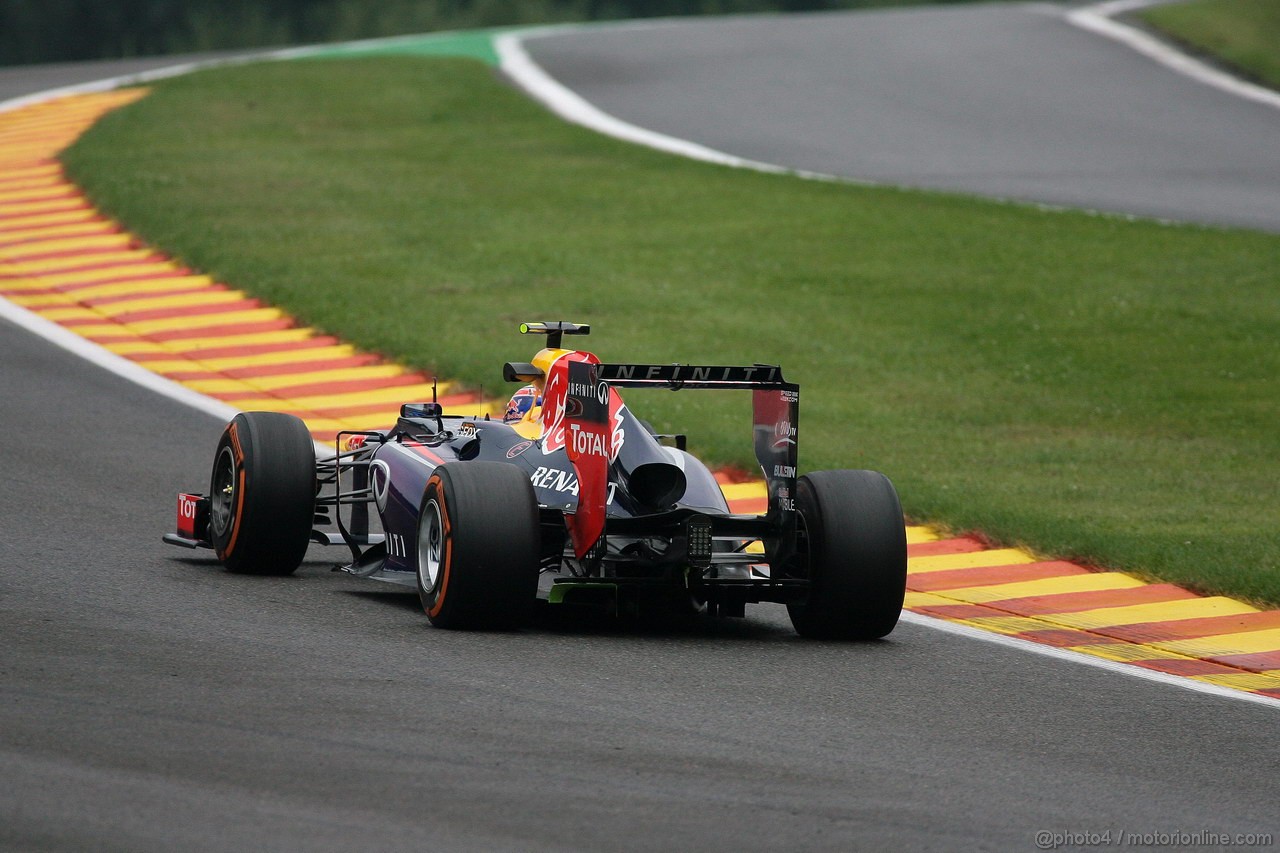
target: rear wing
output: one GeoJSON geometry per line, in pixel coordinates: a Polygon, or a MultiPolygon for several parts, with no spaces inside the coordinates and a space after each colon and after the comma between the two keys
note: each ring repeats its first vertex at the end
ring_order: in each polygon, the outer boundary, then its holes
{"type": "Polygon", "coordinates": [[[729,390],[753,390],[753,424],[755,453],[770,487],[770,507],[772,512],[775,495],[775,480],[785,489],[778,497],[784,509],[791,509],[797,461],[799,386],[785,381],[780,367],[772,365],[728,366],[633,364],[603,363],[595,366],[595,378],[615,387],[729,390]]]}
{"type": "Polygon", "coordinates": [[[616,387],[727,390],[751,390],[753,394],[753,439],[755,455],[764,475],[768,489],[768,518],[779,534],[776,540],[764,543],[772,564],[791,555],[779,553],[778,548],[791,549],[795,536],[795,492],[797,476],[799,385],[785,381],[780,366],[759,364],[744,366],[662,364],[603,364],[595,365],[596,378],[616,387]]]}

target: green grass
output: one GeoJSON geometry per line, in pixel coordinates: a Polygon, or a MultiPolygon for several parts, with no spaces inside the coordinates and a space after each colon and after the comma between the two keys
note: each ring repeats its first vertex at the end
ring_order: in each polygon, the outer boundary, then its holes
{"type": "Polygon", "coordinates": [[[1187,2],[1158,7],[1143,11],[1140,16],[1144,21],[1198,52],[1209,54],[1250,76],[1274,88],[1280,88],[1280,0],[1193,0],[1187,2]]]}
{"type": "MultiPolygon", "coordinates": [[[[863,467],[883,470],[897,483],[908,514],[1063,556],[1280,604],[1280,236],[1138,222],[923,193],[816,182],[714,167],[629,146],[559,122],[472,61],[386,58],[275,64],[202,73],[159,83],[150,97],[103,120],[64,156],[72,175],[102,207],[188,263],[283,306],[305,321],[363,345],[499,394],[501,362],[528,359],[536,342],[514,334],[519,320],[564,319],[593,323],[591,347],[607,360],[780,363],[802,389],[802,467],[863,467]]],[[[751,464],[745,394],[634,392],[631,403],[659,428],[689,432],[692,449],[716,462],[751,464]]]]}

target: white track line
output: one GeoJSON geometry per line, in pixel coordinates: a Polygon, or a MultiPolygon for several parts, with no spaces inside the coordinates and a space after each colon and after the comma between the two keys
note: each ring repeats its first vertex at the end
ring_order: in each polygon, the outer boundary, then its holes
{"type": "Polygon", "coordinates": [[[0,297],[0,316],[60,347],[102,368],[163,396],[224,420],[230,420],[239,410],[150,371],[139,364],[116,354],[36,314],[0,297]]]}
{"type": "Polygon", "coordinates": [[[768,173],[791,175],[810,179],[857,182],[831,175],[800,170],[740,157],[687,140],[639,127],[606,113],[554,79],[532,60],[523,46],[523,40],[574,31],[583,28],[562,26],[505,32],[495,36],[494,44],[501,69],[532,97],[547,106],[552,112],[568,121],[618,139],[696,160],[768,173]]]}
{"type": "Polygon", "coordinates": [[[900,621],[1055,659],[1093,667],[1140,679],[1173,686],[1199,693],[1254,703],[1280,710],[1280,699],[1194,680],[1190,678],[1143,668],[1133,664],[1115,661],[969,626],[926,615],[903,610],[900,621]]]}
{"type": "Polygon", "coordinates": [[[1179,73],[1220,90],[1280,110],[1280,93],[1238,78],[1182,52],[1142,30],[1114,20],[1114,16],[1170,2],[1168,0],[1111,0],[1071,11],[1064,18],[1073,25],[1123,44],[1179,73]]]}
{"type": "MultiPolygon", "coordinates": [[[[151,371],[18,305],[0,296],[0,316],[55,345],[70,352],[99,367],[162,396],[226,422],[231,420],[240,410],[151,371]]],[[[203,69],[269,60],[280,60],[303,56],[329,46],[325,45],[183,63],[46,90],[0,102],[0,114],[66,96],[98,93],[190,73],[203,69]]],[[[315,444],[318,459],[334,454],[334,448],[316,440],[315,444]]]]}
{"type": "Polygon", "coordinates": [[[742,158],[689,141],[642,128],[619,119],[602,111],[554,79],[532,60],[522,45],[522,39],[572,31],[577,28],[556,27],[502,33],[495,37],[494,44],[502,70],[510,76],[529,94],[565,120],[619,139],[692,159],[729,166],[778,173],[788,172],[783,167],[742,158]]]}
{"type": "Polygon", "coordinates": [[[247,64],[264,61],[277,61],[304,58],[340,49],[362,49],[408,42],[418,42],[430,38],[446,39],[456,36],[459,31],[450,30],[436,33],[395,36],[360,40],[335,44],[321,44],[269,50],[181,63],[42,91],[0,102],[0,113],[65,96],[109,91],[121,87],[141,84],[212,68],[247,64]]]}
{"type": "MultiPolygon", "coordinates": [[[[231,420],[239,410],[153,372],[18,305],[0,296],[0,317],[101,368],[167,398],[225,421],[231,420]]],[[[141,72],[106,78],[42,91],[0,102],[0,114],[66,96],[104,92],[123,87],[185,74],[205,68],[252,61],[258,57],[234,57],[200,62],[182,63],[141,72]]]]}
{"type": "MultiPolygon", "coordinates": [[[[509,31],[494,36],[494,44],[501,69],[529,94],[564,119],[612,137],[692,159],[762,172],[791,175],[803,178],[854,183],[868,183],[849,178],[802,170],[744,158],[691,141],[636,126],[603,111],[553,78],[530,57],[523,45],[523,40],[585,29],[571,25],[509,31]]],[[[1164,3],[1171,0],[1110,0],[1064,13],[1063,17],[1073,25],[1123,44],[1186,76],[1230,94],[1280,109],[1280,93],[1242,80],[1190,56],[1140,30],[1113,20],[1113,16],[1164,3]]]]}
{"type": "Polygon", "coordinates": [[[227,65],[244,64],[266,58],[272,58],[273,54],[260,54],[177,64],[149,70],[60,87],[0,101],[0,113],[9,111],[66,96],[97,93],[181,75],[204,69],[227,65]]]}

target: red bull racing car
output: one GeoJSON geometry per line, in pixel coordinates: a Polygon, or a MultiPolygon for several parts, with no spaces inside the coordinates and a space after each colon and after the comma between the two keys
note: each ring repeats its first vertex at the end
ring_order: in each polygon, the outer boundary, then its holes
{"type": "Polygon", "coordinates": [[[833,470],[797,475],[799,387],[784,380],[780,367],[603,363],[589,352],[564,348],[564,336],[588,335],[589,326],[558,322],[523,324],[522,333],[546,335],[546,345],[530,361],[504,364],[504,379],[521,384],[503,419],[447,414],[437,402],[405,403],[390,430],[338,433],[336,455],[320,458],[305,423],[285,413],[240,413],[227,425],[215,453],[208,495],[180,494],[177,531],[163,538],[173,545],[210,548],[230,571],[254,574],[292,574],[312,543],[349,547],[352,560],[340,568],[354,575],[416,587],[430,622],[441,628],[513,628],[528,622],[536,605],[601,605],[629,613],[656,606],[697,609],[724,616],[743,616],[747,603],[784,603],[798,633],[815,638],[878,638],[890,633],[900,616],[906,580],[906,532],[897,494],[887,477],[872,471],[833,470]],[[752,392],[754,450],[768,488],[765,514],[732,513],[714,475],[687,450],[684,436],[656,436],[624,403],[619,388],[738,389],[752,392]]]}

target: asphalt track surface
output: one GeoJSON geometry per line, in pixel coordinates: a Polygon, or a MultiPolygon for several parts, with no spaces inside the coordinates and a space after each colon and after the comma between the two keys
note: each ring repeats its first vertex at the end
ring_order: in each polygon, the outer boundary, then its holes
{"type": "Polygon", "coordinates": [[[986,4],[953,7],[676,21],[618,27],[602,26],[525,40],[526,51],[549,75],[600,109],[632,124],[749,159],[796,169],[888,184],[947,190],[1168,219],[1280,231],[1280,110],[1236,97],[1180,75],[1129,48],[1073,26],[1063,18],[1064,6],[1045,4],[986,4]]]}
{"type": "MultiPolygon", "coordinates": [[[[0,849],[137,850],[343,849],[634,850],[1035,849],[1036,832],[1275,832],[1280,723],[1273,708],[1189,692],[906,624],[878,644],[817,644],[796,639],[779,608],[754,608],[746,621],[675,626],[543,622],[521,634],[461,634],[430,629],[414,596],[329,572],[340,555],[317,548],[295,578],[238,577],[157,541],[172,523],[174,490],[204,485],[219,422],[131,385],[0,319],[0,421],[6,486],[0,491],[0,849]]],[[[47,86],[31,72],[29,90],[47,86]]]]}
{"type": "Polygon", "coordinates": [[[120,60],[106,60],[83,62],[55,63],[32,66],[16,66],[0,67],[0,102],[39,92],[96,81],[170,68],[179,64],[212,62],[253,55],[259,51],[222,51],[174,56],[149,57],[120,60]]]}
{"type": "Polygon", "coordinates": [[[317,548],[295,578],[238,577],[157,541],[171,523],[173,490],[202,484],[221,425],[53,349],[23,330],[0,321],[6,486],[0,496],[5,558],[0,600],[0,780],[0,849],[787,849],[1032,849],[1036,831],[1262,831],[1275,828],[1277,729],[1276,709],[1188,692],[908,625],[879,643],[821,644],[796,639],[778,608],[756,609],[746,621],[604,628],[584,623],[548,624],[517,634],[452,633],[429,628],[414,595],[330,573],[334,553],[317,548]]]}

